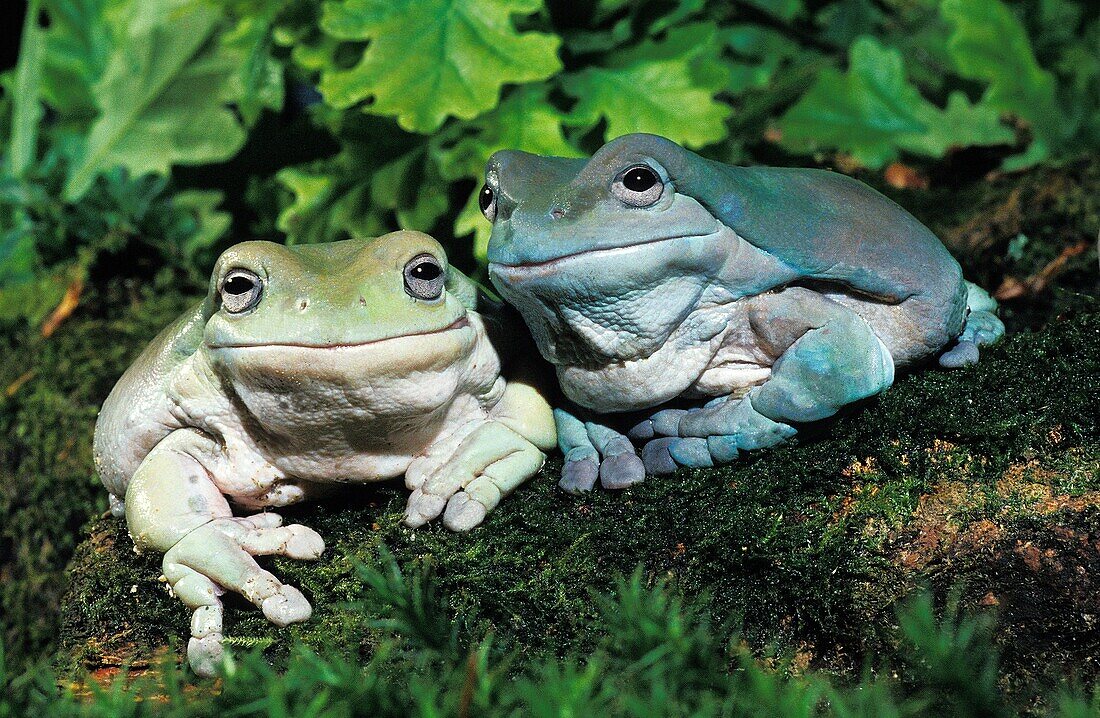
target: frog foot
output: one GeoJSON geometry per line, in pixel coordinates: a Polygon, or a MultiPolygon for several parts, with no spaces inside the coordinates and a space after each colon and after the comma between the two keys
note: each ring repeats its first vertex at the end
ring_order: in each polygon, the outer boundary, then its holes
{"type": "Polygon", "coordinates": [[[406,475],[406,486],[412,490],[403,519],[406,525],[416,528],[442,515],[444,526],[453,531],[467,531],[479,525],[500,500],[537,472],[545,461],[545,455],[530,441],[503,423],[492,420],[477,428],[466,437],[447,460],[428,461],[411,466],[406,475]]]}
{"type": "Polygon", "coordinates": [[[755,411],[749,397],[738,399],[723,399],[712,401],[703,407],[687,410],[671,409],[660,411],[631,429],[630,436],[636,440],[647,440],[642,449],[642,459],[648,472],[655,475],[673,474],[679,467],[706,468],[735,461],[741,452],[776,445],[793,436],[795,431],[791,426],[772,420],[755,411]]]}
{"type": "Polygon", "coordinates": [[[259,608],[272,623],[283,626],[308,620],[313,612],[310,603],[298,589],[284,584],[256,563],[254,556],[275,554],[300,559],[317,559],[325,549],[323,539],[313,530],[301,525],[282,526],[282,519],[274,513],[263,513],[245,518],[216,518],[187,533],[164,555],[163,572],[173,591],[185,604],[194,609],[187,655],[192,669],[197,675],[209,677],[214,675],[223,658],[222,635],[223,606],[220,597],[227,589],[241,594],[259,608]]]}
{"type": "Polygon", "coordinates": [[[583,422],[565,410],[556,409],[554,413],[561,448],[565,456],[559,487],[568,493],[577,494],[590,491],[598,479],[603,487],[609,489],[621,489],[645,480],[645,468],[629,438],[605,426],[592,422],[583,422]]]}

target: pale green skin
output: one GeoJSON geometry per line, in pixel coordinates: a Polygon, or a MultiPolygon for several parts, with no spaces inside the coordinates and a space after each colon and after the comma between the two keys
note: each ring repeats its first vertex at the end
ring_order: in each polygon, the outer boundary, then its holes
{"type": "Polygon", "coordinates": [[[312,608],[301,593],[260,568],[252,556],[272,554],[315,560],[325,547],[319,534],[301,525],[284,526],[274,512],[235,518],[230,503],[254,509],[293,504],[337,483],[373,482],[402,476],[411,491],[404,521],[414,528],[442,514],[445,526],[463,531],[478,525],[499,500],[537,472],[556,440],[551,408],[529,384],[501,378],[501,361],[477,312],[477,288],[459,272],[447,268],[444,295],[434,302],[412,297],[405,289],[404,267],[414,256],[431,254],[447,267],[442,247],[425,233],[403,231],[376,238],[297,247],[250,241],[226,250],[215,267],[206,300],[163,331],[123,376],[103,406],[95,431],[95,465],[139,550],[164,552],[163,572],[174,593],[194,610],[187,656],[197,674],[211,675],[222,658],[222,608],[219,595],[228,589],[244,595],[279,626],[308,619],[312,608]],[[263,293],[256,308],[235,316],[218,301],[225,273],[241,267],[263,277],[263,293]]]}

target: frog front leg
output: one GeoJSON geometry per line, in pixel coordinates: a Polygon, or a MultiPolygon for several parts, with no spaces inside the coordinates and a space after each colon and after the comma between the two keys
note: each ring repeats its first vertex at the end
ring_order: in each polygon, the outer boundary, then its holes
{"type": "Polygon", "coordinates": [[[644,480],[646,471],[629,438],[617,431],[601,423],[590,421],[583,421],[566,409],[556,408],[554,413],[558,434],[558,444],[564,455],[564,463],[559,486],[568,493],[577,494],[592,490],[598,477],[603,488],[614,489],[624,488],[644,480]]]}
{"type": "Polygon", "coordinates": [[[164,551],[162,568],[172,590],[193,612],[187,654],[192,669],[201,676],[213,676],[222,656],[222,604],[219,596],[226,590],[236,591],[260,608],[271,622],[281,626],[309,619],[312,607],[298,589],[282,584],[275,576],[261,568],[252,556],[275,554],[302,559],[316,559],[323,552],[324,542],[315,531],[300,525],[282,526],[279,516],[269,513],[243,518],[233,517],[229,504],[211,478],[211,457],[219,456],[220,446],[201,432],[179,429],[164,439],[147,455],[128,484],[125,503],[128,528],[138,550],[164,551]]]}
{"type": "Polygon", "coordinates": [[[488,513],[504,497],[537,472],[545,460],[545,454],[529,441],[504,424],[490,420],[471,432],[447,460],[410,468],[406,476],[406,485],[413,490],[407,504],[404,521],[410,527],[419,527],[444,513],[444,526],[455,531],[466,531],[480,524],[488,513]]]}
{"type": "Polygon", "coordinates": [[[733,461],[741,451],[763,448],[783,442],[795,434],[794,425],[817,421],[833,415],[846,405],[878,393],[893,384],[894,364],[888,349],[859,315],[842,305],[806,289],[794,288],[760,301],[749,316],[762,344],[770,348],[786,347],[774,363],[770,378],[741,397],[715,401],[700,409],[681,412],[660,412],[631,433],[661,435],[649,441],[643,448],[643,459],[649,473],[660,474],[673,472],[678,465],[698,467],[733,461]]]}
{"type": "Polygon", "coordinates": [[[444,526],[455,531],[466,531],[480,524],[490,510],[542,467],[546,457],[544,452],[555,446],[556,434],[550,407],[537,389],[523,381],[513,381],[508,384],[500,401],[491,410],[489,420],[474,429],[449,456],[427,456],[411,465],[406,474],[406,485],[412,490],[405,513],[405,524],[416,528],[443,513],[444,526]]]}

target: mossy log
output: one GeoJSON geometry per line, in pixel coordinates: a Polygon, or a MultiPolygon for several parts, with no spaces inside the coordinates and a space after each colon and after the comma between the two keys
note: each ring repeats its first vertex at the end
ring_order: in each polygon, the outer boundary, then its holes
{"type": "MultiPolygon", "coordinates": [[[[405,569],[429,565],[455,616],[474,622],[522,660],[535,656],[587,650],[599,639],[592,591],[611,591],[614,576],[641,568],[649,578],[665,578],[689,599],[703,598],[720,625],[760,649],[778,650],[796,665],[859,673],[867,662],[879,664],[893,652],[896,603],[918,586],[930,586],[941,596],[960,589],[964,606],[998,613],[998,640],[1005,655],[1004,685],[1012,691],[1071,674],[1089,682],[1100,677],[1100,442],[1097,388],[1100,377],[1100,305],[1080,294],[1061,315],[1038,332],[1018,332],[984,353],[978,366],[952,372],[926,366],[903,376],[884,394],[782,447],[755,453],[738,463],[716,469],[688,470],[623,491],[567,496],[557,489],[558,458],[493,512],[483,526],[467,534],[454,534],[435,524],[413,531],[399,523],[407,492],[398,484],[352,487],[333,500],[286,510],[284,516],[318,530],[329,547],[314,564],[276,558],[266,563],[281,578],[302,588],[316,607],[310,622],[279,630],[243,601],[229,600],[226,632],[232,646],[264,645],[273,662],[282,661],[293,639],[328,650],[368,654],[379,639],[370,602],[357,608],[348,605],[364,598],[355,563],[375,564],[384,545],[405,569]]],[[[96,520],[71,565],[71,586],[63,607],[62,661],[68,669],[113,670],[121,665],[140,666],[187,633],[188,613],[159,580],[159,556],[136,555],[122,520],[106,517],[96,520]]]]}

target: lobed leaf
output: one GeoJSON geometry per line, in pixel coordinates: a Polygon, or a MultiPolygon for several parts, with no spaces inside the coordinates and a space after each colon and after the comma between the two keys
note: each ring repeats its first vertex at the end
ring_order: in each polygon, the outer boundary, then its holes
{"type": "Polygon", "coordinates": [[[946,111],[931,105],[907,79],[901,54],[880,44],[874,38],[862,37],[852,46],[848,72],[826,68],[811,88],[779,121],[783,146],[796,151],[832,148],[848,152],[859,162],[869,167],[878,168],[895,159],[902,150],[935,157],[941,157],[953,146],[1009,143],[1013,138],[1012,132],[1000,125],[996,110],[985,105],[974,106],[960,93],[952,93],[946,111]]]}
{"type": "MultiPolygon", "coordinates": [[[[1045,157],[1073,132],[1070,120],[1057,102],[1055,76],[1039,66],[1023,24],[1001,0],[943,0],[940,7],[942,15],[954,27],[947,44],[949,54],[960,76],[989,83],[982,102],[998,110],[1009,112],[1029,122],[1034,134],[1034,146],[1029,150],[1027,163],[1037,162],[1045,157]]],[[[1019,162],[1010,162],[1006,165],[1020,166],[1019,162]]]]}
{"type": "Polygon", "coordinates": [[[357,64],[345,70],[331,64],[321,75],[320,89],[327,103],[343,110],[370,99],[367,112],[396,116],[400,126],[409,131],[427,133],[436,130],[449,115],[468,120],[497,106],[502,85],[545,79],[562,69],[556,54],[561,41],[556,35],[534,32],[516,32],[511,15],[528,15],[542,8],[541,0],[330,0],[324,4],[321,25],[326,33],[339,40],[370,41],[357,64]]]}
{"type": "Polygon", "coordinates": [[[123,166],[136,175],[150,173],[168,174],[172,163],[200,164],[224,160],[236,153],[246,137],[234,113],[225,104],[226,89],[236,69],[233,56],[213,42],[221,16],[218,11],[209,6],[172,0],[151,0],[135,5],[123,43],[114,49],[102,78],[93,89],[99,115],[87,135],[83,156],[71,170],[65,184],[64,197],[71,202],[82,196],[99,173],[114,166],[123,166]]]}
{"type": "Polygon", "coordinates": [[[572,112],[578,121],[593,124],[603,118],[607,123],[605,135],[608,139],[634,132],[646,132],[663,135],[686,146],[697,148],[722,140],[728,132],[724,121],[732,114],[730,108],[714,98],[728,83],[729,69],[719,58],[720,46],[716,24],[700,23],[669,32],[663,42],[648,41],[636,47],[611,56],[606,67],[592,67],[562,78],[563,89],[578,100],[572,112]]]}
{"type": "Polygon", "coordinates": [[[43,0],[43,7],[50,21],[49,26],[44,32],[44,50],[41,95],[46,102],[69,119],[77,118],[83,121],[90,121],[96,113],[97,106],[93,94],[93,88],[102,76],[113,48],[112,27],[106,17],[108,0],[43,0]]]}

